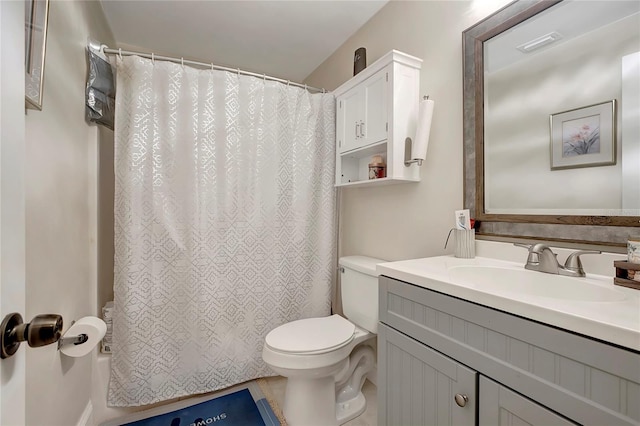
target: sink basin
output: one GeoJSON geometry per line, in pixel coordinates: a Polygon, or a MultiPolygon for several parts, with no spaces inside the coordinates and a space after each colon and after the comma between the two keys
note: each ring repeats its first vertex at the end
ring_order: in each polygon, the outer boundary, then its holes
{"type": "Polygon", "coordinates": [[[450,279],[488,292],[500,294],[505,293],[546,298],[588,302],[618,302],[627,299],[625,294],[612,288],[608,288],[600,281],[586,277],[582,278],[570,277],[520,269],[506,268],[491,266],[464,265],[449,268],[450,279]]]}

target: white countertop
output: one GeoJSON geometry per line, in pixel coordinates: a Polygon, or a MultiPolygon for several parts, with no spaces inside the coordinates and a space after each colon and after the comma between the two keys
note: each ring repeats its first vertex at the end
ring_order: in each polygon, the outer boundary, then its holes
{"type": "MultiPolygon", "coordinates": [[[[622,294],[621,300],[605,302],[571,300],[523,294],[492,291],[450,276],[450,268],[461,266],[476,266],[505,268],[522,270],[527,273],[536,274],[542,279],[549,274],[524,270],[523,264],[488,258],[461,259],[450,256],[434,257],[377,264],[377,270],[379,274],[414,284],[429,289],[557,327],[635,350],[640,352],[640,290],[613,285],[613,278],[594,274],[586,274],[590,284],[606,287],[622,294]]],[[[583,278],[570,278],[577,281],[583,278]]]]}

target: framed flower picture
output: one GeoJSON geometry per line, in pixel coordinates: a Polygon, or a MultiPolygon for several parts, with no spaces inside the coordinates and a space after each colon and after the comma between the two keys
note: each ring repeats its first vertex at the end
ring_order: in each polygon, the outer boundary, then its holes
{"type": "Polygon", "coordinates": [[[612,165],[616,165],[616,104],[615,100],[605,102],[558,113],[550,115],[550,131],[551,135],[550,154],[551,170],[612,165]]]}

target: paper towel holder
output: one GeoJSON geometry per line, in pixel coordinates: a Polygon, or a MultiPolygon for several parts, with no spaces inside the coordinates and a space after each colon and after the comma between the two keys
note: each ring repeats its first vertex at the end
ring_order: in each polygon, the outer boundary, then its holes
{"type": "Polygon", "coordinates": [[[414,163],[418,163],[418,166],[422,166],[423,159],[415,158],[417,159],[411,159],[412,146],[413,144],[412,138],[408,137],[405,140],[405,148],[404,163],[405,167],[409,167],[410,166],[414,163]]]}
{"type": "Polygon", "coordinates": [[[18,313],[12,313],[5,316],[0,326],[0,358],[4,359],[10,357],[16,353],[21,343],[26,341],[30,347],[40,347],[54,343],[60,339],[63,326],[63,319],[61,315],[55,314],[43,314],[35,316],[30,323],[24,323],[22,316],[18,313]]]}
{"type": "MultiPolygon", "coordinates": [[[[409,167],[416,162],[420,167],[425,159],[418,158],[412,159],[412,153],[413,141],[411,137],[407,137],[405,140],[405,144],[404,163],[405,167],[409,167]]],[[[423,96],[423,100],[429,100],[429,95],[423,96]]]]}

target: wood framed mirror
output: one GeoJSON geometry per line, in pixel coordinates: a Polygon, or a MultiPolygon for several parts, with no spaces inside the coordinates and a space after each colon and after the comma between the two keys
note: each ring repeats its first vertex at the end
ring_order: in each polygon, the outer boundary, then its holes
{"type": "Polygon", "coordinates": [[[481,224],[477,232],[481,238],[509,237],[545,240],[566,243],[624,246],[630,236],[640,236],[640,126],[638,118],[640,100],[637,82],[640,76],[640,29],[640,5],[636,2],[551,0],[520,0],[510,4],[463,32],[464,184],[464,205],[481,224]],[[597,154],[613,156],[604,162],[589,162],[592,152],[566,153],[583,157],[556,159],[579,133],[572,125],[597,137],[597,154]],[[592,7],[590,13],[601,16],[613,3],[619,3],[622,9],[577,35],[566,16],[574,17],[584,27],[586,12],[579,8],[592,7]],[[608,47],[619,33],[623,38],[618,49],[599,49],[593,40],[605,40],[608,47]],[[587,67],[596,70],[595,76],[586,76],[587,85],[579,79],[587,67]],[[573,43],[586,44],[588,51],[571,56],[576,48],[573,43]],[[565,134],[552,135],[553,119],[557,128],[559,122],[565,134]],[[596,105],[603,105],[604,116],[598,115],[596,105]],[[554,154],[554,144],[560,144],[560,153],[554,154]],[[607,114],[606,106],[612,108],[613,116],[607,114]],[[570,166],[554,167],[554,162],[570,166]]]}

